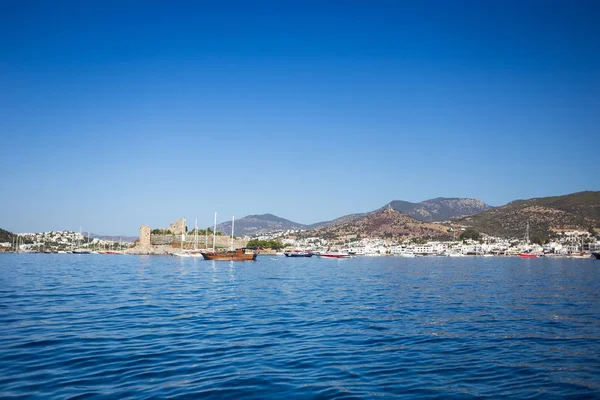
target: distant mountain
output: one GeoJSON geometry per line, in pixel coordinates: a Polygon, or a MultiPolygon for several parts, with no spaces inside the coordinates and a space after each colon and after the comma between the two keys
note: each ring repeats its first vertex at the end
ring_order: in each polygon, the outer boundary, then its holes
{"type": "MultiPolygon", "coordinates": [[[[385,210],[389,208],[408,215],[416,219],[424,221],[442,220],[454,217],[474,214],[492,208],[478,199],[454,198],[437,198],[417,203],[413,203],[399,200],[395,200],[374,211],[362,213],[349,214],[330,221],[325,221],[307,225],[298,223],[270,214],[250,215],[235,221],[235,234],[239,236],[251,236],[278,230],[295,229],[302,229],[307,230],[338,226],[359,220],[370,214],[385,210]]],[[[217,230],[226,234],[231,234],[231,222],[227,221],[217,225],[217,230]]]]}
{"type": "Polygon", "coordinates": [[[351,221],[343,224],[327,226],[319,228],[314,231],[315,235],[327,238],[338,238],[347,236],[368,237],[376,237],[394,239],[406,239],[414,237],[427,237],[439,239],[447,239],[452,237],[447,227],[439,224],[429,223],[415,219],[406,214],[397,211],[391,208],[387,208],[376,212],[370,213],[357,220],[351,221]]]}
{"type": "MultiPolygon", "coordinates": [[[[278,217],[272,214],[264,214],[260,215],[249,215],[240,219],[235,219],[235,229],[234,234],[237,236],[250,236],[279,230],[296,229],[308,229],[306,225],[293,222],[283,218],[278,217]]],[[[231,234],[231,220],[217,225],[217,231],[227,234],[231,234]]]]}
{"type": "MultiPolygon", "coordinates": [[[[250,236],[273,231],[290,229],[319,230],[329,229],[332,233],[345,228],[348,223],[350,231],[355,228],[361,231],[369,231],[371,226],[363,221],[352,229],[352,224],[372,215],[378,215],[383,211],[390,209],[422,222],[438,221],[458,218],[457,222],[474,228],[484,233],[500,236],[523,237],[528,218],[530,222],[530,233],[547,236],[558,230],[573,229],[585,230],[600,226],[600,192],[582,192],[568,195],[515,201],[501,207],[493,208],[480,200],[467,198],[436,198],[416,203],[399,200],[395,200],[372,212],[351,214],[333,220],[307,225],[294,222],[271,214],[251,215],[235,221],[235,234],[241,236],[250,236]]],[[[384,230],[379,233],[398,235],[426,235],[427,227],[414,225],[414,221],[396,219],[391,225],[406,224],[407,228],[400,229],[394,228],[390,231],[384,230]]],[[[227,234],[231,233],[231,221],[218,224],[217,230],[227,234]]],[[[433,230],[439,229],[433,226],[433,230]]],[[[373,232],[379,232],[376,228],[373,232]]]]}
{"type": "Polygon", "coordinates": [[[525,234],[528,221],[530,226],[530,237],[535,235],[543,237],[552,237],[557,231],[572,230],[582,230],[586,231],[595,228],[600,231],[600,191],[587,191],[561,196],[557,196],[514,201],[506,205],[488,210],[480,214],[460,219],[456,221],[470,226],[481,232],[495,236],[522,238],[525,234]]]}
{"type": "Polygon", "coordinates": [[[363,213],[350,214],[330,221],[326,221],[313,224],[307,226],[308,229],[317,229],[327,227],[335,226],[359,220],[369,214],[376,213],[390,208],[394,210],[408,215],[416,219],[423,221],[440,221],[449,219],[455,217],[477,214],[487,210],[492,207],[478,199],[462,198],[446,198],[440,197],[417,203],[399,200],[394,200],[374,211],[363,213]]]}
{"type": "Polygon", "coordinates": [[[418,203],[414,203],[398,200],[394,200],[378,210],[390,208],[400,212],[405,213],[414,218],[425,221],[436,221],[447,220],[454,217],[464,216],[478,214],[491,208],[490,206],[478,199],[462,198],[447,198],[439,197],[418,203]]]}

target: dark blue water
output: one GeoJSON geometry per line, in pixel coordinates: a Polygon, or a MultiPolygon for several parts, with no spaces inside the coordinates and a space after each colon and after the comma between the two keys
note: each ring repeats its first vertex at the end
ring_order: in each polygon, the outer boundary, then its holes
{"type": "Polygon", "coordinates": [[[367,397],[442,398],[466,398],[478,396],[497,398],[600,398],[600,261],[502,258],[358,258],[345,260],[268,258],[248,263],[211,262],[195,259],[106,255],[0,255],[0,398],[45,398],[363,398],[367,397]]]}

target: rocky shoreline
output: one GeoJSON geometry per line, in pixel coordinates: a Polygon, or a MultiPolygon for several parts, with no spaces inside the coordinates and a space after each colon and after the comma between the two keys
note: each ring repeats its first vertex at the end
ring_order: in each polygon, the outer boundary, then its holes
{"type": "Polygon", "coordinates": [[[127,250],[123,252],[124,254],[135,255],[159,255],[163,256],[166,255],[170,255],[176,251],[173,247],[164,245],[160,246],[154,246],[150,249],[146,248],[135,247],[127,250]]]}

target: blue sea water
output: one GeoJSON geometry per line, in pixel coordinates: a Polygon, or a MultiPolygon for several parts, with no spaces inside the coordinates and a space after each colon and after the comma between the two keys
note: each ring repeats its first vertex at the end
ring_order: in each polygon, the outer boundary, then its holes
{"type": "Polygon", "coordinates": [[[262,256],[255,262],[215,262],[193,259],[108,255],[0,254],[0,398],[173,398],[340,399],[363,398],[600,398],[600,260],[493,258],[405,258],[383,257],[345,259],[285,258],[262,256]]]}

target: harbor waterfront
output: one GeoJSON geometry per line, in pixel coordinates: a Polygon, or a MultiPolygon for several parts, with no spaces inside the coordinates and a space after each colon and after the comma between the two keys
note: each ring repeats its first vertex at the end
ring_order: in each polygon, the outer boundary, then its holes
{"type": "Polygon", "coordinates": [[[217,262],[193,258],[135,256],[101,257],[90,255],[4,254],[0,256],[0,398],[61,398],[96,396],[100,398],[358,398],[370,397],[419,398],[468,398],[480,395],[495,398],[598,398],[600,394],[600,263],[593,259],[484,257],[368,257],[345,259],[262,257],[251,263],[217,262]]]}

